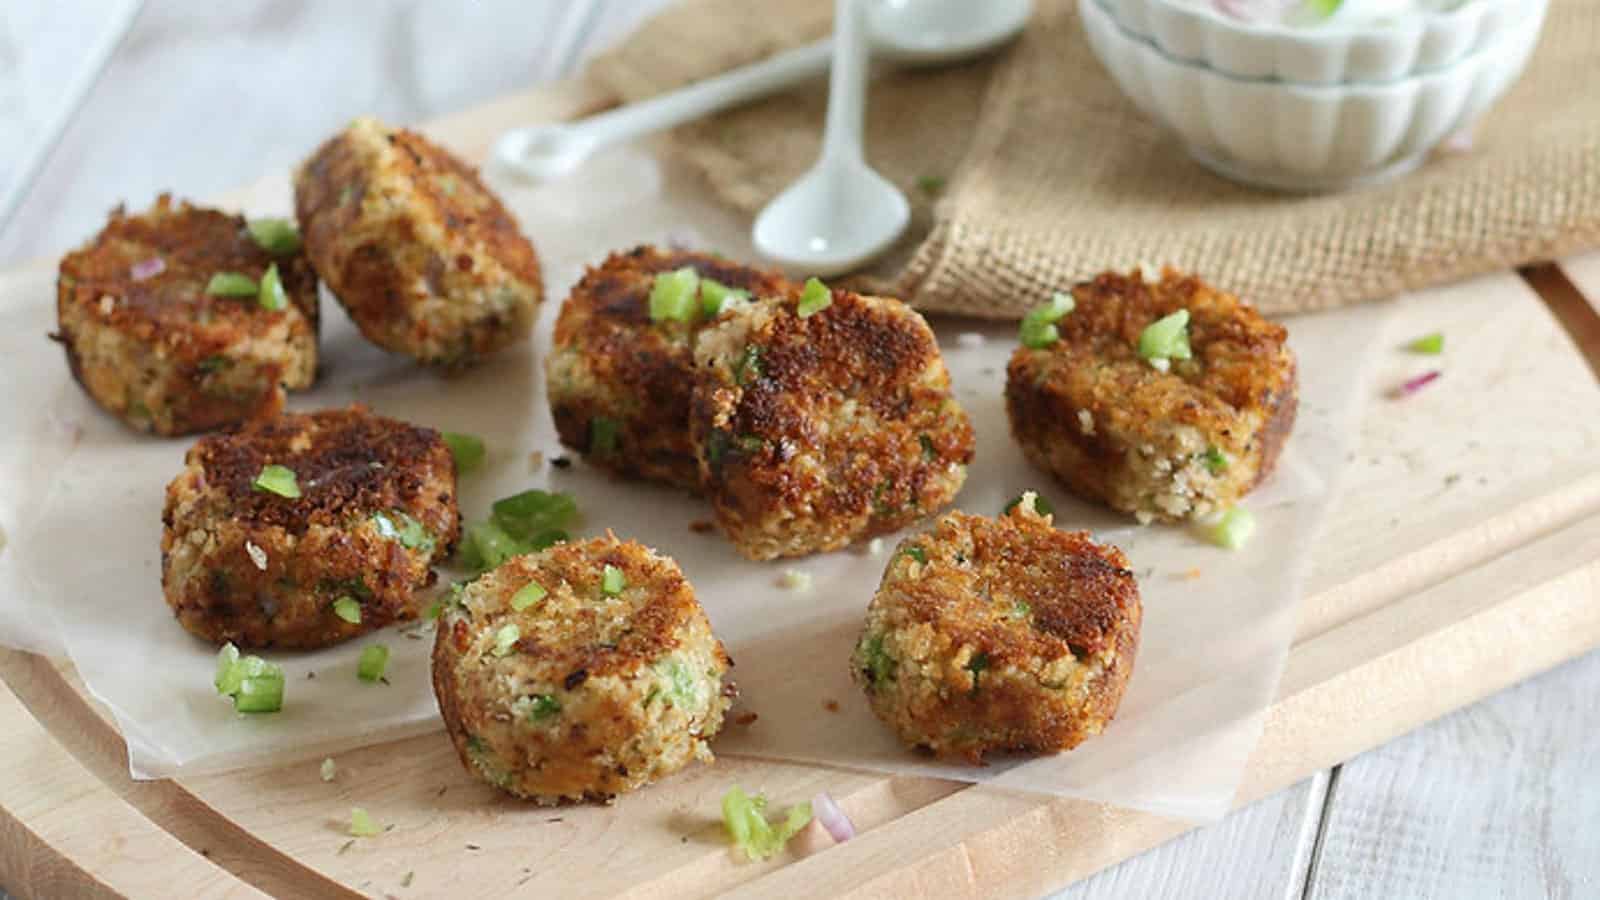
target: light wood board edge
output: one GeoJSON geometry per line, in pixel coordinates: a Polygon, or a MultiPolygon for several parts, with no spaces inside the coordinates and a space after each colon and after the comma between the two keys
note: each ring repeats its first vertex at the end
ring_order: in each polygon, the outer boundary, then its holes
{"type": "MultiPolygon", "coordinates": [[[[109,711],[91,697],[66,660],[54,661],[32,654],[0,649],[0,682],[17,705],[15,717],[0,709],[0,735],[12,728],[11,719],[44,731],[53,742],[56,755],[73,760],[89,779],[110,791],[109,804],[135,809],[152,826],[210,862],[210,866],[274,896],[308,896],[353,898],[359,895],[283,854],[253,836],[172,780],[136,781],[129,777],[126,746],[109,711]]],[[[9,868],[0,862],[0,885],[20,896],[54,897],[51,892],[30,894],[13,882],[9,868]]],[[[10,808],[10,793],[0,792],[0,815],[10,808]]],[[[174,896],[201,896],[183,893],[174,886],[174,896]]],[[[28,777],[27,771],[17,770],[17,776],[28,777]]],[[[9,778],[0,777],[0,782],[9,785],[9,778]]]]}
{"type": "Polygon", "coordinates": [[[0,806],[0,869],[6,889],[24,898],[156,896],[174,890],[170,896],[265,897],[257,888],[223,870],[118,797],[108,784],[77,761],[29,714],[6,684],[0,684],[0,758],[6,759],[5,797],[0,806]]]}

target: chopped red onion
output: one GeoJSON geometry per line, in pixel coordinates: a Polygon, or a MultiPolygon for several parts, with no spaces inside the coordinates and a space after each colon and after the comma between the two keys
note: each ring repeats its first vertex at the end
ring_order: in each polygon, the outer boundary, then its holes
{"type": "Polygon", "coordinates": [[[856,835],[854,825],[827,792],[819,792],[812,800],[812,810],[816,819],[828,832],[836,842],[843,843],[856,835]]]}
{"type": "Polygon", "coordinates": [[[133,281],[142,281],[156,276],[165,271],[166,265],[163,258],[157,256],[134,263],[131,267],[130,273],[133,281]]]}
{"type": "Polygon", "coordinates": [[[1393,396],[1397,399],[1409,396],[1417,392],[1443,375],[1440,370],[1432,370],[1407,380],[1393,391],[1393,396]]]}
{"type": "Polygon", "coordinates": [[[67,442],[69,446],[75,448],[82,439],[84,430],[82,425],[76,419],[62,418],[52,411],[49,417],[50,424],[59,432],[61,438],[67,442]]]}
{"type": "Polygon", "coordinates": [[[1440,151],[1449,154],[1465,154],[1471,152],[1474,147],[1474,130],[1470,127],[1461,129],[1446,137],[1439,145],[1440,151]]]}

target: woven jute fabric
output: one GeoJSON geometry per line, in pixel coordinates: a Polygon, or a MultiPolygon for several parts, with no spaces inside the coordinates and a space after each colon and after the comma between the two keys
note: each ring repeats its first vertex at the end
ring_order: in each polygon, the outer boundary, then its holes
{"type": "MultiPolygon", "coordinates": [[[[1247,298],[1268,313],[1289,313],[1350,304],[1600,246],[1600,1],[1553,0],[1540,43],[1525,76],[1476,128],[1470,149],[1436,153],[1420,170],[1388,184],[1344,194],[1298,197],[1227,182],[1190,160],[1178,139],[1136,111],[1093,57],[1073,0],[1043,0],[1020,41],[992,59],[951,68],[886,71],[876,76],[869,94],[868,159],[913,199],[913,228],[895,251],[862,276],[868,288],[901,296],[925,310],[998,318],[1013,318],[1057,289],[1107,268],[1127,268],[1139,262],[1173,265],[1247,298]]],[[[826,34],[830,5],[814,0],[689,0],[671,7],[592,65],[589,74],[626,101],[641,99],[826,34]]],[[[815,160],[826,101],[825,85],[818,84],[696,123],[673,134],[669,146],[702,173],[722,200],[753,213],[815,160]]]]}

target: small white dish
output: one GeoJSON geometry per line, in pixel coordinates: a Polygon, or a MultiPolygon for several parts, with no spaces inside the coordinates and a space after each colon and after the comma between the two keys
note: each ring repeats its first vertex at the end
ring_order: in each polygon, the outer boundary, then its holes
{"type": "Polygon", "coordinates": [[[1546,0],[1533,0],[1523,24],[1447,68],[1388,82],[1333,85],[1307,85],[1237,77],[1172,57],[1153,43],[1123,29],[1097,0],[1078,0],[1091,47],[1122,90],[1144,113],[1178,133],[1195,159],[1225,177],[1248,184],[1295,192],[1327,192],[1359,187],[1396,177],[1416,167],[1446,137],[1474,124],[1520,75],[1539,37],[1546,0]]]}
{"type": "Polygon", "coordinates": [[[1493,44],[1535,16],[1542,17],[1548,0],[1468,0],[1454,10],[1416,13],[1383,25],[1347,25],[1336,22],[1311,27],[1241,22],[1213,9],[1165,0],[1102,0],[1102,5],[1124,29],[1153,43],[1172,57],[1245,78],[1324,84],[1394,80],[1447,67],[1493,44]]]}

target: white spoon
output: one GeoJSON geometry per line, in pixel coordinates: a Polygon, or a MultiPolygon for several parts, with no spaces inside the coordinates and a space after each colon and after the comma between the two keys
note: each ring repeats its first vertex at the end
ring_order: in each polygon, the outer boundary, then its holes
{"type": "Polygon", "coordinates": [[[852,269],[883,251],[898,238],[909,222],[909,204],[901,191],[869,167],[863,156],[863,129],[867,56],[863,11],[859,0],[835,0],[834,55],[830,72],[828,107],[821,154],[815,166],[765,207],[757,217],[752,232],[754,247],[762,256],[785,267],[819,275],[831,275],[852,269]]]}
{"type": "MultiPolygon", "coordinates": [[[[574,122],[526,127],[507,132],[496,143],[494,158],[509,172],[536,180],[550,180],[570,173],[601,148],[685,123],[737,104],[797,85],[826,72],[834,43],[827,38],[643,102],[627,105],[574,122]]],[[[874,0],[869,18],[876,49],[888,58],[910,65],[949,63],[982,54],[1013,38],[1026,23],[1032,0],[874,0]]]]}
{"type": "Polygon", "coordinates": [[[875,0],[868,4],[867,20],[875,54],[905,65],[937,65],[953,63],[983,55],[1010,41],[1023,29],[1031,13],[1032,0],[875,0]]]}

